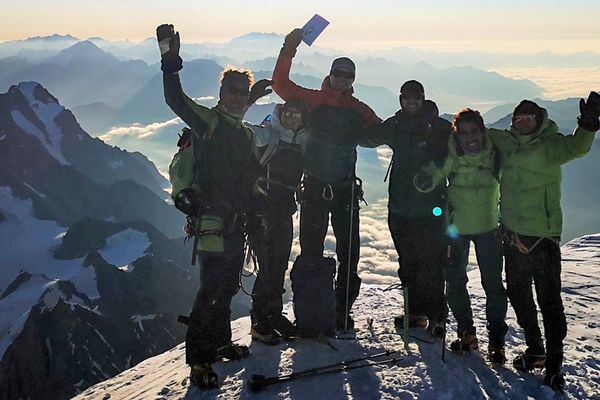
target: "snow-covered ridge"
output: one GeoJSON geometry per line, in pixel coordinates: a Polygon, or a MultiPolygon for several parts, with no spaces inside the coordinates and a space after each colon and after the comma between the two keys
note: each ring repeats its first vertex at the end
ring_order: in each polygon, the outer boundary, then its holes
{"type": "MultiPolygon", "coordinates": [[[[404,349],[401,337],[393,327],[393,317],[402,313],[402,295],[399,291],[383,292],[384,285],[364,285],[356,304],[354,314],[358,329],[355,340],[331,340],[337,351],[317,341],[298,340],[273,346],[252,342],[249,335],[250,319],[246,317],[232,322],[233,340],[250,346],[251,356],[239,362],[221,362],[214,365],[220,380],[221,388],[203,393],[189,385],[184,344],[143,362],[113,378],[89,388],[75,399],[117,398],[121,400],[154,398],[167,399],[236,399],[240,398],[265,399],[418,399],[554,399],[557,395],[548,387],[543,385],[543,375],[517,372],[511,368],[491,369],[484,359],[487,342],[485,327],[485,300],[478,272],[472,269],[469,276],[474,315],[480,341],[480,353],[464,354],[446,353],[446,361],[442,363],[440,342],[434,344],[412,339],[408,351],[404,349]],[[259,393],[251,393],[248,383],[254,373],[269,376],[303,370],[379,352],[385,349],[396,351],[400,361],[385,365],[297,380],[272,386],[259,393]]],[[[565,349],[566,397],[581,399],[600,398],[600,325],[596,321],[600,321],[600,234],[583,237],[563,246],[563,296],[569,328],[565,349]]],[[[525,347],[523,333],[517,324],[514,312],[509,308],[506,350],[509,361],[525,347]]],[[[425,330],[414,328],[410,333],[416,338],[431,340],[425,330]]],[[[449,326],[448,341],[454,339],[456,324],[453,318],[449,326]]],[[[289,303],[285,311],[292,313],[289,303]]]]}
{"type": "MultiPolygon", "coordinates": [[[[9,293],[3,292],[0,298],[0,360],[10,344],[19,334],[31,308],[41,302],[46,309],[53,309],[60,299],[71,304],[85,305],[86,301],[94,300],[100,297],[97,286],[97,276],[94,268],[83,266],[84,257],[67,260],[60,260],[53,257],[53,250],[63,239],[66,228],[58,226],[54,221],[44,221],[36,219],[33,215],[31,199],[24,200],[13,197],[10,188],[0,186],[0,209],[7,219],[0,224],[0,281],[4,285],[3,290],[22,270],[32,274],[9,293]],[[65,293],[59,286],[59,282],[71,282],[76,293],[65,293]]],[[[130,228],[110,236],[106,240],[106,246],[98,251],[108,263],[117,267],[128,266],[144,255],[150,243],[148,234],[130,228]]],[[[129,267],[128,273],[134,269],[129,267]]]]}
{"type": "Polygon", "coordinates": [[[47,94],[42,98],[36,97],[37,92],[43,90],[42,86],[35,82],[21,82],[17,87],[20,92],[27,100],[30,107],[42,123],[44,124],[45,130],[41,131],[18,110],[11,111],[11,115],[16,124],[25,132],[36,137],[51,155],[63,165],[69,165],[61,152],[62,129],[56,124],[55,120],[65,109],[54,98],[47,94]]]}

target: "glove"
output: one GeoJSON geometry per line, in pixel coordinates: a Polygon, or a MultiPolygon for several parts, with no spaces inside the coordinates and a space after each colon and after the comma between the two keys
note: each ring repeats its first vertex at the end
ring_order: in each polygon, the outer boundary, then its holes
{"type": "Polygon", "coordinates": [[[577,119],[579,127],[580,127],[586,130],[594,132],[600,130],[600,123],[599,119],[600,115],[600,95],[599,93],[591,91],[587,99],[588,100],[580,99],[579,105],[580,111],[580,115],[577,119]]]}
{"type": "Polygon", "coordinates": [[[197,213],[201,205],[201,202],[197,194],[190,188],[186,188],[177,193],[174,199],[174,203],[176,208],[182,212],[187,215],[191,215],[197,213]]]}
{"type": "Polygon", "coordinates": [[[300,28],[296,28],[288,34],[285,38],[283,46],[280,54],[286,55],[287,56],[294,57],[296,53],[296,50],[302,40],[303,36],[303,30],[300,28]]]}
{"type": "Polygon", "coordinates": [[[157,27],[156,31],[159,48],[161,52],[161,70],[170,73],[174,73],[182,69],[182,60],[179,55],[180,43],[179,33],[174,31],[174,26],[171,24],[164,24],[157,27]]]}
{"type": "Polygon", "coordinates": [[[258,99],[267,95],[273,92],[272,88],[271,90],[266,88],[271,85],[272,81],[268,79],[262,79],[256,82],[255,82],[251,89],[248,101],[248,105],[254,104],[258,99]]]}

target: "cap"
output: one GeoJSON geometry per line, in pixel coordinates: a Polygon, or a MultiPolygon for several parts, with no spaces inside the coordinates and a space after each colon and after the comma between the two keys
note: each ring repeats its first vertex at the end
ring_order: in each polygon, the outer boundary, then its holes
{"type": "Polygon", "coordinates": [[[400,94],[405,94],[409,93],[414,94],[424,94],[424,89],[423,85],[419,82],[415,80],[409,80],[402,85],[400,89],[400,94]]]}
{"type": "Polygon", "coordinates": [[[349,58],[345,57],[341,57],[336,59],[332,63],[330,71],[339,70],[344,70],[350,72],[354,74],[356,69],[354,62],[349,58]]]}

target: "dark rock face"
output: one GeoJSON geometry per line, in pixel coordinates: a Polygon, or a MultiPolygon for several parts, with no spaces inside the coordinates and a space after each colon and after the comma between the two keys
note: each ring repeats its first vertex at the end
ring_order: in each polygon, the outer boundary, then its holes
{"type": "Polygon", "coordinates": [[[32,275],[26,271],[22,271],[16,278],[2,293],[0,297],[0,301],[1,300],[5,298],[14,292],[24,283],[31,279],[32,275]]]}
{"type": "MultiPolygon", "coordinates": [[[[68,281],[58,281],[43,293],[39,301],[30,311],[22,330],[7,350],[0,364],[0,399],[26,398],[31,399],[68,399],[89,386],[113,376],[147,358],[164,352],[182,341],[185,333],[184,327],[177,322],[177,315],[186,313],[197,289],[197,280],[192,278],[191,269],[182,268],[172,261],[167,261],[154,255],[146,255],[133,263],[133,271],[129,273],[118,269],[104,261],[99,253],[91,252],[85,259],[85,267],[94,269],[100,297],[91,299],[85,294],[78,291],[74,284],[68,281]]],[[[6,298],[15,292],[31,275],[23,272],[5,291],[6,298]]]]}
{"type": "Polygon", "coordinates": [[[119,320],[98,314],[83,306],[70,304],[62,299],[52,308],[44,308],[41,304],[33,308],[21,334],[7,351],[0,366],[0,399],[67,399],[93,384],[113,376],[152,355],[159,354],[172,347],[183,334],[182,328],[178,326],[174,317],[158,316],[153,319],[138,322],[119,320]]]}

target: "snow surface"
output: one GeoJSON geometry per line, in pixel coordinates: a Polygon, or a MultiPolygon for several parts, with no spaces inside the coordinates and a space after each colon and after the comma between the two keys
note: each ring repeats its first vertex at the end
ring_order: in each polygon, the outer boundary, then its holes
{"type": "MultiPolygon", "coordinates": [[[[337,351],[322,343],[301,339],[273,346],[252,342],[249,335],[250,321],[248,316],[232,322],[233,338],[237,343],[250,345],[251,357],[241,361],[216,363],[215,369],[220,378],[221,388],[203,393],[189,385],[184,344],[143,362],[113,378],[87,389],[76,399],[239,399],[380,399],[552,399],[561,397],[543,384],[543,375],[517,372],[511,368],[491,369],[480,352],[462,355],[446,352],[446,362],[441,362],[441,342],[433,344],[411,339],[408,351],[404,350],[401,337],[393,328],[393,317],[401,314],[402,296],[398,290],[385,292],[382,285],[364,285],[354,309],[357,327],[356,340],[331,340],[337,351]],[[387,349],[396,351],[401,360],[394,364],[370,367],[347,372],[302,379],[270,387],[259,393],[251,393],[247,382],[253,374],[271,375],[302,370],[380,352],[387,349]]],[[[600,398],[600,234],[582,237],[563,246],[563,298],[569,329],[565,345],[566,398],[600,398]]],[[[485,301],[478,271],[469,271],[469,285],[481,349],[487,349],[487,336],[485,332],[485,301]]],[[[507,344],[507,355],[510,360],[525,347],[522,330],[517,326],[514,313],[509,306],[507,344]]],[[[427,340],[432,340],[424,329],[411,329],[411,335],[427,340]]],[[[456,329],[455,321],[451,319],[450,330],[456,329]]],[[[448,342],[455,337],[449,330],[448,342]]],[[[291,314],[290,305],[286,304],[286,311],[291,314]]]]}
{"type": "Polygon", "coordinates": [[[21,82],[18,86],[19,90],[27,99],[32,109],[45,126],[46,133],[41,131],[18,110],[11,111],[11,115],[16,124],[27,133],[36,137],[53,157],[59,161],[62,165],[70,165],[63,156],[61,150],[62,131],[60,127],[56,125],[55,119],[60,113],[64,111],[64,107],[56,102],[52,101],[46,104],[37,100],[34,96],[34,91],[38,84],[34,82],[21,82]]]}
{"type": "MultiPolygon", "coordinates": [[[[0,360],[8,347],[21,331],[31,307],[43,300],[48,308],[55,306],[59,298],[65,298],[64,293],[54,286],[60,280],[71,281],[78,291],[92,300],[99,298],[95,269],[81,265],[85,257],[69,260],[61,260],[53,258],[53,251],[60,244],[67,228],[58,226],[54,221],[35,219],[30,199],[23,200],[12,196],[10,188],[0,186],[0,209],[6,218],[0,225],[0,282],[2,291],[14,280],[21,271],[26,271],[33,275],[31,279],[22,285],[14,292],[0,301],[0,360]],[[48,289],[52,289],[42,300],[41,297],[48,289]]],[[[132,229],[128,229],[107,238],[107,245],[98,251],[106,261],[118,267],[129,265],[144,254],[150,243],[147,234],[132,229]]],[[[81,304],[82,300],[75,297],[69,301],[75,304],[81,304]]]]}
{"type": "Polygon", "coordinates": [[[143,256],[145,251],[151,244],[147,234],[130,228],[117,233],[111,236],[106,239],[107,245],[98,251],[107,262],[120,268],[124,268],[127,272],[131,272],[134,268],[127,268],[130,263],[143,256]]]}

